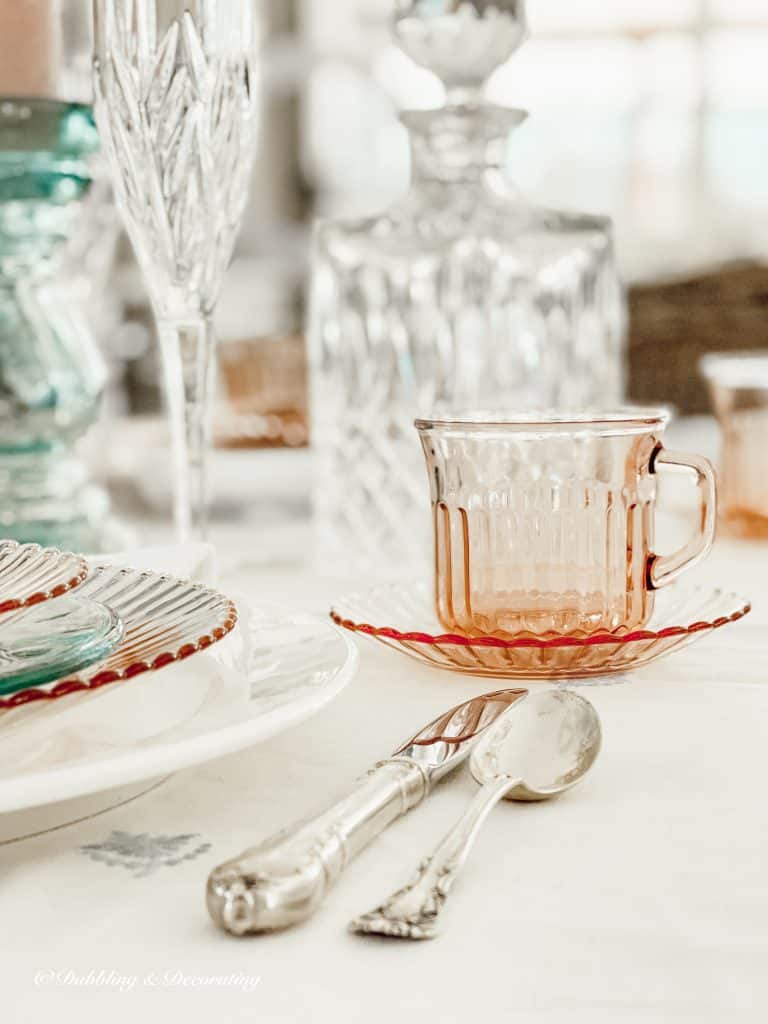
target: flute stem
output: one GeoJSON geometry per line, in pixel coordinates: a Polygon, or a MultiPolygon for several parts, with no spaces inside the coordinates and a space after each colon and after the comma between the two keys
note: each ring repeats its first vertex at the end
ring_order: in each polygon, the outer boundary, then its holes
{"type": "Polygon", "coordinates": [[[208,317],[180,321],[159,321],[158,328],[165,378],[167,402],[173,443],[174,515],[178,541],[203,540],[207,535],[208,500],[207,471],[213,391],[213,374],[215,342],[212,323],[208,317]]]}

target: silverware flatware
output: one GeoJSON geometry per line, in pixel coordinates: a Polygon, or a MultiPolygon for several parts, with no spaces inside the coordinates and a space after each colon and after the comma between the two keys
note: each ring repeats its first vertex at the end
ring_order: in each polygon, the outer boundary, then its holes
{"type": "Polygon", "coordinates": [[[439,917],[450,890],[470,851],[482,824],[495,805],[503,798],[520,801],[538,801],[552,798],[577,784],[592,766],[599,752],[601,740],[600,722],[595,710],[589,702],[568,690],[551,690],[529,695],[504,713],[474,746],[469,769],[482,788],[464,815],[438,846],[431,857],[423,861],[413,882],[397,892],[375,910],[355,919],[349,926],[356,933],[410,939],[427,939],[435,936],[439,917]]]}
{"type": "Polygon", "coordinates": [[[282,929],[311,917],[349,861],[397,818],[422,802],[438,781],[463,763],[480,737],[509,707],[527,695],[527,690],[510,689],[472,699],[441,715],[361,779],[349,795],[319,816],[285,830],[214,870],[208,878],[207,904],[210,915],[221,928],[235,935],[282,929]]]}

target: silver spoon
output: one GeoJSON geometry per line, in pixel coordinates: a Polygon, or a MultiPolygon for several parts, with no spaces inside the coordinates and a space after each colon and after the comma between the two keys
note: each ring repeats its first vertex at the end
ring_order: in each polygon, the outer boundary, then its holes
{"type": "Polygon", "coordinates": [[[393,895],[377,909],[355,919],[349,926],[353,932],[409,939],[427,939],[435,936],[439,916],[451,888],[472,847],[480,827],[493,807],[503,798],[519,801],[537,801],[549,799],[569,789],[581,780],[591,767],[599,752],[601,740],[600,722],[596,711],[588,701],[568,690],[549,690],[531,694],[514,704],[497,722],[474,750],[470,762],[470,771],[482,788],[464,815],[438,846],[432,855],[422,863],[413,882],[393,895]]]}

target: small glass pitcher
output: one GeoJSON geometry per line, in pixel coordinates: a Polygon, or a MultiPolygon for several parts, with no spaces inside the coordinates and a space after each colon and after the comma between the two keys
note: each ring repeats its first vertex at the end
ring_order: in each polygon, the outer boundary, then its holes
{"type": "Polygon", "coordinates": [[[756,351],[748,353],[712,353],[702,359],[699,367],[709,386],[714,410],[721,428],[722,444],[720,463],[720,522],[731,535],[753,539],[768,539],[768,365],[768,351],[756,351]]]}
{"type": "Polygon", "coordinates": [[[443,626],[468,635],[489,634],[505,637],[527,633],[536,636],[629,631],[646,624],[653,610],[654,590],[670,583],[707,554],[714,539],[716,516],[715,472],[705,458],[666,451],[660,440],[670,415],[662,409],[628,409],[617,412],[568,416],[541,414],[510,418],[481,413],[416,421],[429,471],[434,518],[436,609],[443,626]],[[701,491],[702,511],[698,532],[683,549],[667,557],[654,554],[654,529],[657,474],[667,469],[688,471],[701,491]]]}

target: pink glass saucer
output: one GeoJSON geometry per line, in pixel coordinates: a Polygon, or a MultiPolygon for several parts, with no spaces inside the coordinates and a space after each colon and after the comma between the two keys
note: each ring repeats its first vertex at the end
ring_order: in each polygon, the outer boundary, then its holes
{"type": "MultiPolygon", "coordinates": [[[[44,688],[24,689],[0,700],[0,710],[7,710],[40,701],[50,701],[76,693],[93,690],[122,681],[185,659],[211,646],[231,632],[237,621],[237,611],[232,601],[208,587],[156,573],[109,566],[92,567],[86,581],[78,587],[78,598],[106,607],[118,618],[124,630],[123,639],[107,657],[75,675],[44,688]]],[[[24,609],[8,614],[3,620],[4,627],[12,628],[15,620],[25,614],[24,609]]]]}
{"type": "Polygon", "coordinates": [[[83,557],[34,544],[22,544],[9,540],[0,541],[0,615],[38,604],[61,596],[75,589],[86,579],[88,572],[87,562],[83,557]]]}
{"type": "Polygon", "coordinates": [[[432,590],[427,584],[397,584],[378,587],[340,600],[330,612],[335,624],[375,639],[418,660],[442,668],[474,675],[519,679],[573,678],[631,671],[664,656],[725,625],[743,618],[751,609],[750,602],[736,594],[720,590],[673,585],[657,594],[655,612],[645,628],[628,632],[537,637],[530,634],[508,639],[445,633],[435,614],[432,590]]]}

